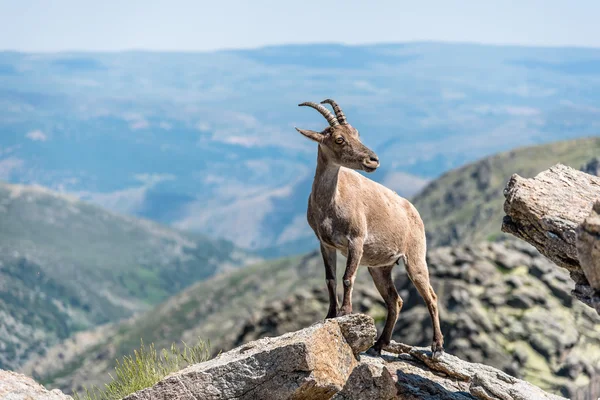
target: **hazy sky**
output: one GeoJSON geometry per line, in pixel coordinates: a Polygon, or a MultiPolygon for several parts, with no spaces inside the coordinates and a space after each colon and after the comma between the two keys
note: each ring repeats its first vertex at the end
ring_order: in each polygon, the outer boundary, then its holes
{"type": "Polygon", "coordinates": [[[286,43],[335,42],[348,44],[429,40],[534,45],[567,45],[600,47],[600,0],[489,0],[387,1],[287,0],[207,1],[195,0],[0,0],[0,49],[28,51],[148,49],[152,50],[209,50],[225,48],[244,48],[286,43]]]}

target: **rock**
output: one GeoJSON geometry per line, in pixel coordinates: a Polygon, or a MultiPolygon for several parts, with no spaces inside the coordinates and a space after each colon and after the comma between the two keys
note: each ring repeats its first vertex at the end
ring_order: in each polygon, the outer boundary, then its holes
{"type": "Polygon", "coordinates": [[[504,286],[498,285],[499,286],[494,286],[488,289],[482,296],[482,300],[486,303],[493,306],[498,306],[502,305],[506,303],[506,294],[508,288],[504,286]]]}
{"type": "Polygon", "coordinates": [[[528,309],[532,307],[537,304],[544,304],[546,301],[546,299],[542,293],[537,292],[525,287],[521,287],[512,292],[508,298],[506,303],[512,307],[522,309],[528,309]]]}
{"type": "Polygon", "coordinates": [[[525,179],[515,174],[510,179],[504,191],[505,197],[504,210],[506,215],[503,221],[502,230],[512,234],[528,242],[534,246],[544,255],[558,265],[569,270],[580,270],[575,243],[575,231],[589,213],[595,200],[600,198],[600,178],[576,170],[558,163],[548,170],[542,172],[532,179],[525,179]]]}
{"type": "MultiPolygon", "coordinates": [[[[564,398],[550,394],[531,384],[513,377],[494,368],[481,364],[467,362],[447,353],[443,354],[441,358],[433,361],[429,349],[408,346],[394,342],[386,350],[396,353],[411,355],[414,360],[418,360],[417,365],[421,368],[425,367],[438,376],[440,372],[445,380],[432,378],[434,385],[430,382],[423,382],[415,378],[411,379],[407,389],[413,392],[419,389],[419,393],[410,393],[411,397],[399,397],[411,399],[470,399],[495,400],[511,400],[516,399],[525,400],[534,399],[538,400],[549,399],[556,400],[564,398]],[[465,391],[465,384],[469,388],[465,391]],[[470,393],[468,397],[464,392],[470,393]]],[[[386,365],[389,369],[392,365],[397,368],[398,373],[405,372],[404,368],[399,361],[386,365]]],[[[402,389],[400,375],[398,377],[399,394],[402,389]]]]}
{"type": "Polygon", "coordinates": [[[505,400],[556,399],[562,399],[564,398],[543,392],[538,388],[524,381],[518,380],[500,372],[501,373],[478,373],[473,376],[469,389],[470,393],[479,399],[486,400],[505,400]]]}
{"type": "MultiPolygon", "coordinates": [[[[451,254],[464,254],[444,248],[431,250],[428,256],[431,280],[439,298],[442,331],[446,338],[445,346],[447,351],[465,360],[487,364],[518,377],[536,377],[535,384],[548,391],[575,399],[577,393],[586,393],[587,398],[599,398],[600,390],[592,381],[600,374],[600,338],[597,334],[600,324],[595,312],[573,298],[570,292],[574,286],[567,271],[555,265],[528,244],[512,237],[492,244],[484,243],[470,246],[471,263],[458,266],[451,254]],[[591,372],[573,380],[557,374],[569,354],[576,354],[593,367],[591,372]],[[510,269],[497,264],[498,254],[507,254],[509,259],[521,259],[522,266],[510,269]],[[469,284],[464,281],[467,275],[480,284],[469,284]],[[469,274],[457,273],[464,265],[469,274]]],[[[392,337],[396,340],[421,346],[430,345],[432,332],[429,315],[414,287],[403,271],[398,271],[395,279],[397,290],[409,292],[392,337]]]]}
{"type": "Polygon", "coordinates": [[[289,398],[302,399],[328,399],[341,390],[357,363],[352,348],[344,336],[342,330],[351,333],[350,342],[359,348],[364,347],[366,334],[372,333],[370,341],[374,341],[375,328],[371,318],[363,315],[350,315],[340,321],[336,319],[326,320],[305,329],[275,338],[265,338],[244,345],[220,355],[212,360],[191,366],[168,377],[154,386],[127,397],[128,400],[136,400],[162,398],[169,399],[188,399],[191,392],[195,398],[210,399],[285,399],[289,398]],[[357,330],[371,323],[365,334],[359,334],[357,330]],[[355,327],[351,328],[351,323],[355,321],[355,327]]]}
{"type": "Polygon", "coordinates": [[[524,285],[524,281],[522,276],[514,275],[510,275],[505,281],[510,287],[514,289],[522,287],[524,285]]]}
{"type": "Polygon", "coordinates": [[[600,201],[597,201],[594,205],[590,214],[581,224],[577,230],[577,252],[581,267],[590,285],[593,289],[600,290],[600,201]]]}
{"type": "Polygon", "coordinates": [[[600,176],[600,158],[596,157],[595,157],[586,164],[579,169],[583,172],[596,176],[600,176]]]}
{"type": "Polygon", "coordinates": [[[451,253],[454,258],[454,265],[460,265],[473,262],[474,258],[471,252],[470,252],[468,248],[464,247],[453,247],[451,253]]]}
{"type": "Polygon", "coordinates": [[[72,400],[71,396],[66,395],[57,389],[50,391],[47,390],[32,379],[24,375],[9,371],[0,370],[0,399],[11,400],[72,400]]]}
{"type": "Polygon", "coordinates": [[[503,243],[512,250],[516,250],[533,258],[538,258],[541,256],[539,252],[535,247],[528,243],[523,241],[505,240],[503,243]]]}
{"type": "Polygon", "coordinates": [[[571,293],[574,288],[573,282],[570,279],[568,274],[564,270],[553,268],[550,262],[545,259],[540,259],[535,261],[534,266],[529,269],[530,273],[534,276],[540,271],[535,265],[539,266],[543,264],[544,265],[543,270],[550,271],[543,274],[539,274],[539,279],[546,284],[547,287],[551,290],[552,294],[558,298],[566,307],[571,307],[573,300],[571,293]]]}
{"type": "Polygon", "coordinates": [[[504,191],[505,199],[504,210],[506,214],[502,226],[503,231],[514,235],[530,243],[545,256],[559,266],[568,270],[576,285],[573,295],[586,304],[593,307],[600,315],[600,293],[595,291],[600,289],[600,232],[600,203],[592,210],[593,203],[600,198],[600,177],[599,177],[558,164],[530,179],[525,179],[515,174],[510,179],[504,191]]]}
{"type": "Polygon", "coordinates": [[[501,266],[507,269],[513,269],[523,265],[527,265],[529,258],[525,254],[518,252],[498,252],[498,243],[494,243],[495,250],[497,255],[496,262],[501,266]]]}
{"type": "Polygon", "coordinates": [[[527,309],[532,307],[534,303],[531,299],[530,297],[525,297],[514,294],[511,294],[507,300],[507,304],[512,307],[520,309],[527,309]]]}
{"type": "Polygon", "coordinates": [[[419,348],[393,342],[385,350],[400,354],[394,357],[385,352],[383,356],[360,355],[360,362],[355,359],[351,345],[356,349],[363,348],[374,339],[375,325],[370,317],[355,314],[318,323],[310,327],[275,338],[264,338],[244,345],[203,363],[196,364],[170,375],[152,387],[130,395],[124,400],[170,399],[174,400],[193,399],[335,399],[339,400],[396,399],[434,400],[443,399],[465,400],[470,399],[561,399],[525,382],[486,365],[466,362],[447,353],[434,361],[428,348],[419,348]]]}
{"type": "Polygon", "coordinates": [[[551,274],[555,269],[549,261],[545,259],[538,258],[531,263],[529,268],[529,272],[534,276],[538,278],[542,278],[545,274],[551,274]]]}
{"type": "Polygon", "coordinates": [[[492,178],[492,171],[493,167],[489,158],[485,158],[479,165],[479,168],[477,168],[471,173],[471,177],[475,179],[477,187],[480,192],[484,192],[490,185],[492,178]]]}
{"type": "Polygon", "coordinates": [[[342,390],[335,395],[332,399],[340,400],[380,399],[383,400],[396,399],[397,390],[395,381],[389,370],[386,366],[382,358],[376,357],[365,356],[361,357],[361,363],[354,369],[342,390]]]}
{"type": "Polygon", "coordinates": [[[558,375],[565,376],[571,379],[575,379],[582,374],[585,370],[591,368],[584,362],[578,357],[573,355],[569,355],[560,370],[558,371],[558,375]]]}
{"type": "Polygon", "coordinates": [[[590,285],[584,284],[579,283],[575,285],[575,289],[571,292],[576,298],[585,304],[595,309],[598,314],[600,314],[600,295],[599,291],[594,289],[590,285]]]}
{"type": "Polygon", "coordinates": [[[571,348],[579,341],[579,333],[576,328],[568,321],[572,320],[570,314],[563,312],[555,312],[550,315],[547,310],[539,306],[525,311],[522,320],[524,326],[529,335],[528,339],[532,347],[549,359],[560,359],[571,348]]]}
{"type": "Polygon", "coordinates": [[[354,355],[356,356],[373,346],[377,332],[373,318],[363,314],[353,314],[334,319],[339,326],[345,339],[352,349],[354,355]]]}

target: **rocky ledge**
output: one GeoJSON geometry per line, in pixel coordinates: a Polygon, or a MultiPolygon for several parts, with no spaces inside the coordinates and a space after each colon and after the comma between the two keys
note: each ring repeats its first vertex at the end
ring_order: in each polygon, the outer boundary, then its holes
{"type": "Polygon", "coordinates": [[[57,389],[50,391],[47,390],[32,379],[24,375],[9,371],[0,370],[0,399],[7,400],[72,400],[72,397],[66,395],[57,389]]]}
{"type": "Polygon", "coordinates": [[[126,400],[177,399],[350,399],[354,400],[363,399],[457,399],[507,400],[514,399],[562,399],[524,381],[515,378],[497,369],[481,364],[467,362],[449,354],[443,354],[439,360],[432,360],[429,349],[392,343],[380,357],[363,354],[375,341],[376,331],[373,318],[362,314],[356,314],[317,323],[307,328],[272,338],[264,338],[245,344],[204,363],[196,364],[170,375],[152,387],[127,396],[126,400]]]}
{"type": "MultiPolygon", "coordinates": [[[[600,313],[600,266],[597,260],[599,251],[600,233],[600,203],[594,207],[594,203],[600,198],[600,177],[559,164],[558,164],[530,179],[525,179],[515,174],[510,179],[504,191],[505,199],[504,209],[506,214],[503,220],[502,230],[526,241],[535,246],[540,252],[559,266],[567,269],[576,285],[573,295],[600,313]]],[[[592,172],[598,171],[598,160],[594,160],[583,169],[592,172]]]]}

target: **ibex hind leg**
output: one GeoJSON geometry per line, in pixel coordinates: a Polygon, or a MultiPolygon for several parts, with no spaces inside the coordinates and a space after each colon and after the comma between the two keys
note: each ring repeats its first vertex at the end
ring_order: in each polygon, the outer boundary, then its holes
{"type": "Polygon", "coordinates": [[[393,330],[402,307],[403,303],[395,287],[392,276],[393,265],[386,267],[369,267],[368,270],[372,277],[377,289],[387,305],[387,315],[384,329],[373,347],[368,352],[372,354],[381,354],[381,350],[390,343],[393,330]]]}
{"type": "Polygon", "coordinates": [[[407,274],[426,303],[431,319],[433,327],[433,331],[432,354],[434,358],[438,357],[444,352],[443,345],[443,336],[440,327],[438,307],[437,296],[430,283],[429,274],[424,253],[415,258],[408,256],[405,263],[407,274]]]}

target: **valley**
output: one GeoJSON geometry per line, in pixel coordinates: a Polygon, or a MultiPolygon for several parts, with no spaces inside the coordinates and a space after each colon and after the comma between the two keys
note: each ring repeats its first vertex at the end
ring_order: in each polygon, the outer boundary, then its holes
{"type": "MultiPolygon", "coordinates": [[[[37,184],[83,199],[120,213],[146,218],[181,229],[226,239],[268,257],[306,253],[317,245],[303,218],[317,150],[294,131],[294,125],[319,130],[324,127],[317,115],[300,111],[296,104],[332,97],[343,107],[350,122],[361,131],[364,142],[378,154],[383,166],[370,177],[386,184],[403,196],[412,197],[431,181],[447,171],[489,155],[519,147],[596,135],[599,130],[600,50],[579,48],[546,48],[437,43],[432,42],[349,46],[331,44],[293,45],[199,53],[158,53],[151,52],[30,54],[14,52],[0,52],[0,180],[23,184],[37,184]]],[[[440,243],[449,243],[466,233],[444,233],[440,243]]]]}
{"type": "Polygon", "coordinates": [[[238,268],[260,259],[237,248],[228,241],[210,239],[202,235],[181,232],[150,221],[116,214],[68,195],[58,193],[39,186],[28,186],[0,183],[0,318],[3,322],[0,331],[0,368],[16,369],[27,359],[79,331],[124,318],[145,311],[195,282],[219,273],[238,268]]]}

